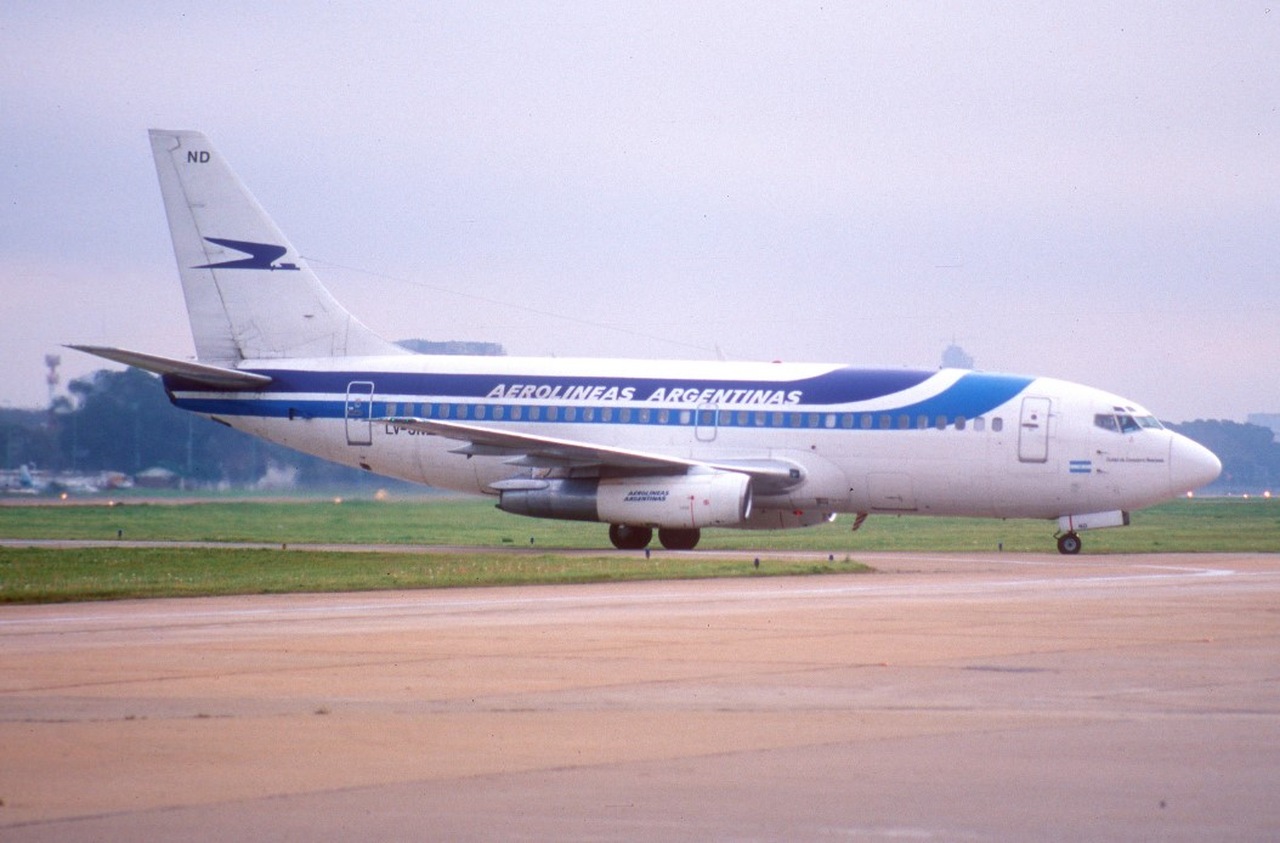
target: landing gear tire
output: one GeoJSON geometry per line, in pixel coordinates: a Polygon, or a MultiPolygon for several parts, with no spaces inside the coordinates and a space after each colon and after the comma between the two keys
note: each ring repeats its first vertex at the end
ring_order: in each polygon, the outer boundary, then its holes
{"type": "Polygon", "coordinates": [[[700,540],[700,530],[696,528],[686,529],[663,528],[658,531],[659,542],[668,550],[693,550],[700,540]]]}
{"type": "Polygon", "coordinates": [[[612,524],[609,528],[609,538],[614,547],[621,550],[637,550],[645,548],[651,541],[653,533],[651,528],[617,524],[612,524]]]}
{"type": "Polygon", "coordinates": [[[1060,536],[1057,541],[1057,546],[1060,553],[1066,555],[1074,555],[1079,553],[1082,547],[1082,542],[1079,536],[1075,532],[1070,532],[1060,536]]]}

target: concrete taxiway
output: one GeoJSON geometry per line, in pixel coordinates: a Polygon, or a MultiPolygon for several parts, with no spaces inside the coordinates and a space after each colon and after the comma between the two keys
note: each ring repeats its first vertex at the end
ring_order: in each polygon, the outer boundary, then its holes
{"type": "Polygon", "coordinates": [[[6,840],[445,839],[919,839],[942,840],[1065,839],[1258,840],[1280,834],[1280,555],[1051,556],[868,554],[878,573],[800,578],[177,600],[0,608],[0,837],[6,840]]]}

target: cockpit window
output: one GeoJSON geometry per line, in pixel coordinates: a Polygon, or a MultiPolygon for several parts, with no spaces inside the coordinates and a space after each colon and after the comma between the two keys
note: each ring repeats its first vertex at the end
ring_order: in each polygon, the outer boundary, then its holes
{"type": "Polygon", "coordinates": [[[1105,430],[1126,434],[1137,432],[1143,429],[1162,429],[1162,425],[1154,416],[1146,415],[1137,415],[1127,412],[1095,414],[1094,425],[1105,430]]]}

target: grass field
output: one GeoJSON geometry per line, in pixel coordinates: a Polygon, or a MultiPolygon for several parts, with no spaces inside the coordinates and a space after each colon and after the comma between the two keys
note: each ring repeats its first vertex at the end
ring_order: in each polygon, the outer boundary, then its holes
{"type": "MultiPolygon", "coordinates": [[[[245,542],[281,545],[281,549],[205,548],[0,548],[0,602],[35,602],[156,596],[350,590],[805,573],[855,570],[858,552],[891,550],[1055,552],[1052,522],[873,516],[857,533],[850,530],[851,518],[817,528],[774,532],[707,530],[696,554],[641,553],[608,551],[604,525],[526,519],[497,512],[489,501],[430,497],[411,501],[141,503],[28,506],[0,506],[0,538],[159,541],[245,542]],[[467,549],[397,553],[284,549],[293,544],[452,546],[467,549]],[[798,553],[794,561],[772,557],[757,570],[749,556],[752,549],[798,553]],[[600,549],[600,554],[557,553],[569,549],[600,549]],[[518,554],[492,552],[513,546],[528,550],[518,554]],[[815,563],[813,553],[824,554],[833,561],[815,563]]],[[[1085,553],[1174,552],[1280,552],[1280,500],[1200,499],[1176,501],[1134,514],[1132,527],[1085,533],[1085,553]]]]}

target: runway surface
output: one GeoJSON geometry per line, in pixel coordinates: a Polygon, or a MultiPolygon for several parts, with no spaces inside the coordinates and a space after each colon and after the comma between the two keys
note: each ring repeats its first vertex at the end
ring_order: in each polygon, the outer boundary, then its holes
{"type": "Polygon", "coordinates": [[[0,608],[0,838],[7,841],[132,839],[769,840],[1280,839],[1280,555],[1052,556],[868,554],[879,573],[799,578],[149,601],[0,608]]]}

